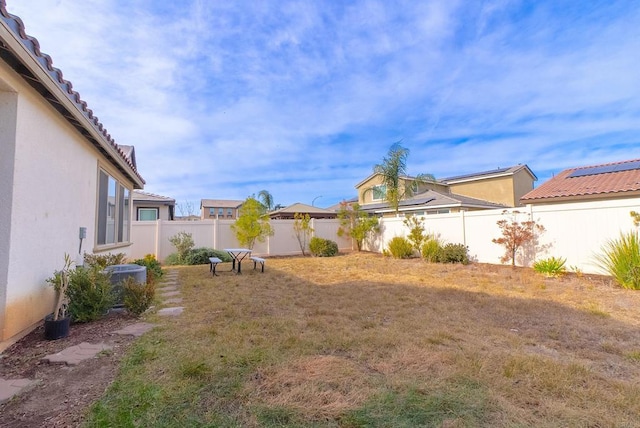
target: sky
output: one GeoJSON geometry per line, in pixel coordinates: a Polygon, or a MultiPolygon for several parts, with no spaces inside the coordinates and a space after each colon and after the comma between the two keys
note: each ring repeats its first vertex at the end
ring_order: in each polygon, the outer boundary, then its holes
{"type": "Polygon", "coordinates": [[[267,189],[276,203],[285,206],[296,202],[325,207],[356,196],[355,185],[370,175],[396,141],[409,150],[407,174],[429,173],[441,178],[525,164],[538,176],[536,187],[563,169],[640,158],[640,8],[636,1],[558,0],[515,1],[413,0],[295,1],[135,0],[7,0],[7,10],[23,19],[28,34],[33,36],[119,144],[135,146],[138,170],[146,181],[145,191],[174,198],[181,209],[191,205],[198,214],[201,199],[242,199],[267,189]]]}

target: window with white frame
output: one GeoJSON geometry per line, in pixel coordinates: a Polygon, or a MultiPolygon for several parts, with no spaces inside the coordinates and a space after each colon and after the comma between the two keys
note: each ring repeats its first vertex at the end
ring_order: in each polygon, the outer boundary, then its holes
{"type": "Polygon", "coordinates": [[[385,199],[386,195],[386,185],[377,185],[372,187],[372,199],[375,200],[381,200],[385,199]]]}
{"type": "Polygon", "coordinates": [[[228,208],[227,211],[227,218],[232,218],[233,216],[233,210],[232,208],[228,208]]]}
{"type": "Polygon", "coordinates": [[[218,216],[219,218],[223,218],[224,214],[224,208],[218,208],[218,216]]]}
{"type": "Polygon", "coordinates": [[[101,169],[99,173],[98,188],[97,238],[97,245],[109,245],[129,242],[130,232],[130,204],[131,194],[130,190],[105,171],[101,169]]]}
{"type": "Polygon", "coordinates": [[[209,216],[211,217],[215,216],[215,208],[211,207],[210,209],[209,207],[209,216]]]}
{"type": "Polygon", "coordinates": [[[159,216],[159,212],[158,208],[138,208],[137,213],[137,220],[140,221],[154,221],[158,220],[159,216]]]}

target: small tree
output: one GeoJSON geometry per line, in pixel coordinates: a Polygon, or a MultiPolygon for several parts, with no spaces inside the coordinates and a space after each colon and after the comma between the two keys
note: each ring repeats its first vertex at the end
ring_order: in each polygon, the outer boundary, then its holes
{"type": "Polygon", "coordinates": [[[294,232],[300,246],[303,256],[306,256],[306,248],[308,244],[313,229],[311,226],[311,219],[309,213],[295,213],[293,226],[294,232]]]}
{"type": "Polygon", "coordinates": [[[411,243],[414,249],[420,252],[423,243],[428,238],[425,234],[425,228],[422,222],[423,219],[413,215],[408,215],[403,221],[404,225],[409,228],[409,234],[407,238],[411,243]]]}
{"type": "Polygon", "coordinates": [[[500,259],[503,264],[511,260],[512,266],[515,266],[516,253],[527,245],[535,242],[537,238],[537,234],[544,232],[545,228],[541,225],[537,224],[532,220],[522,221],[518,221],[517,217],[520,212],[515,210],[511,212],[504,210],[502,214],[511,218],[496,221],[502,233],[502,237],[494,239],[491,242],[501,245],[505,248],[505,253],[500,259]]]}
{"type": "Polygon", "coordinates": [[[243,203],[239,210],[239,217],[231,227],[235,234],[236,238],[240,245],[252,249],[256,241],[263,243],[267,236],[272,236],[274,233],[269,222],[269,218],[265,211],[265,206],[253,197],[248,197],[243,203]]]}
{"type": "Polygon", "coordinates": [[[369,216],[366,212],[362,211],[358,203],[349,204],[343,201],[337,215],[340,221],[340,226],[337,232],[338,236],[348,236],[356,241],[357,250],[361,251],[363,241],[372,233],[379,231],[379,225],[378,218],[369,216]]]}
{"type": "Polygon", "coordinates": [[[180,264],[184,264],[187,256],[191,250],[195,245],[191,234],[183,231],[182,231],[169,238],[170,243],[177,249],[178,260],[180,264]]]}

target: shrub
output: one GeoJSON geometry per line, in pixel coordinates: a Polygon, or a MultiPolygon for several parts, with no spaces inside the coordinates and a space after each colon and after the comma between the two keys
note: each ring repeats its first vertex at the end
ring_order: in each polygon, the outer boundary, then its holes
{"type": "Polygon", "coordinates": [[[637,232],[633,231],[626,234],[621,233],[620,238],[611,240],[606,243],[602,249],[604,254],[596,256],[599,266],[610,274],[622,288],[640,290],[640,239],[637,232]]]}
{"type": "Polygon", "coordinates": [[[164,261],[164,265],[172,266],[175,265],[180,265],[182,264],[177,253],[172,253],[167,256],[164,261]]]}
{"type": "Polygon", "coordinates": [[[197,248],[191,250],[185,257],[184,264],[190,265],[194,265],[209,264],[209,257],[217,257],[224,262],[231,262],[231,258],[227,252],[205,247],[197,248]]]}
{"type": "Polygon", "coordinates": [[[320,257],[329,257],[334,256],[338,254],[338,248],[337,243],[331,240],[321,238],[317,237],[312,237],[309,244],[309,248],[312,255],[320,257]]]}
{"type": "Polygon", "coordinates": [[[392,257],[402,259],[411,257],[413,254],[413,244],[407,239],[403,237],[394,237],[389,241],[388,246],[388,251],[392,257]]]}
{"type": "Polygon", "coordinates": [[[127,311],[135,315],[139,315],[146,311],[151,305],[155,296],[155,286],[153,282],[148,282],[145,284],[140,284],[132,277],[128,277],[123,282],[124,307],[127,311]]]}
{"type": "Polygon", "coordinates": [[[184,264],[186,256],[189,252],[195,245],[192,236],[192,234],[182,231],[169,238],[170,243],[175,247],[177,251],[177,255],[179,263],[175,264],[184,264]]]}
{"type": "Polygon", "coordinates": [[[439,253],[438,257],[438,261],[442,263],[456,263],[469,264],[468,249],[465,245],[461,244],[456,244],[448,243],[443,247],[439,253]]]}
{"type": "Polygon", "coordinates": [[[518,211],[510,212],[505,209],[502,214],[510,218],[497,221],[497,224],[500,229],[502,236],[491,241],[500,245],[505,249],[505,253],[500,259],[502,263],[511,262],[512,266],[515,266],[517,253],[521,250],[522,255],[526,257],[527,247],[535,246],[537,241],[538,235],[545,231],[545,227],[532,220],[522,221],[518,221],[518,215],[523,214],[518,211]]]}
{"type": "Polygon", "coordinates": [[[120,264],[124,264],[126,260],[126,256],[124,253],[90,254],[84,253],[84,264],[89,268],[98,268],[102,270],[108,266],[116,265],[120,264]]]}
{"type": "Polygon", "coordinates": [[[438,262],[440,255],[442,251],[442,245],[438,239],[434,238],[431,238],[426,240],[423,244],[421,248],[421,254],[424,259],[429,262],[438,262]]]}
{"type": "Polygon", "coordinates": [[[423,219],[413,215],[408,215],[403,221],[404,225],[409,228],[409,234],[407,238],[412,244],[415,249],[420,252],[423,244],[429,237],[425,233],[425,228],[423,224],[423,219]]]}
{"type": "Polygon", "coordinates": [[[533,267],[535,271],[544,275],[548,277],[557,277],[563,275],[566,271],[565,264],[567,260],[563,258],[549,257],[551,258],[544,259],[534,262],[533,267]]]}
{"type": "Polygon", "coordinates": [[[98,267],[91,267],[89,268],[79,267],[70,272],[69,282],[67,293],[69,300],[68,310],[73,321],[78,322],[87,322],[96,320],[100,318],[112,307],[114,300],[109,275],[105,273],[98,267]]]}
{"type": "Polygon", "coordinates": [[[136,259],[133,263],[147,268],[147,283],[154,283],[156,279],[163,277],[163,272],[161,266],[159,262],[153,254],[148,254],[142,259],[136,259]]]}

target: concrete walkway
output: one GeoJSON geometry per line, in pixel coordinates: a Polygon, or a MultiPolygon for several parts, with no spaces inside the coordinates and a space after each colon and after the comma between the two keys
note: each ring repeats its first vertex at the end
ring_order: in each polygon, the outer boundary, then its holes
{"type": "MultiPolygon", "coordinates": [[[[54,364],[77,365],[90,358],[94,358],[101,352],[109,351],[112,347],[103,343],[94,344],[83,342],[83,343],[69,347],[57,353],[45,356],[42,360],[54,364]]],[[[22,379],[10,379],[6,380],[0,378],[0,404],[4,403],[16,395],[24,393],[38,384],[38,380],[22,379]]],[[[182,299],[179,296],[179,285],[177,281],[178,272],[169,270],[163,277],[163,281],[158,284],[158,295],[165,304],[171,304],[180,303],[182,299]]],[[[123,335],[130,335],[138,337],[154,328],[154,324],[139,322],[115,331],[112,333],[123,335]]],[[[184,308],[182,307],[166,307],[159,310],[158,314],[164,316],[176,316],[181,314],[184,308]]]]}

